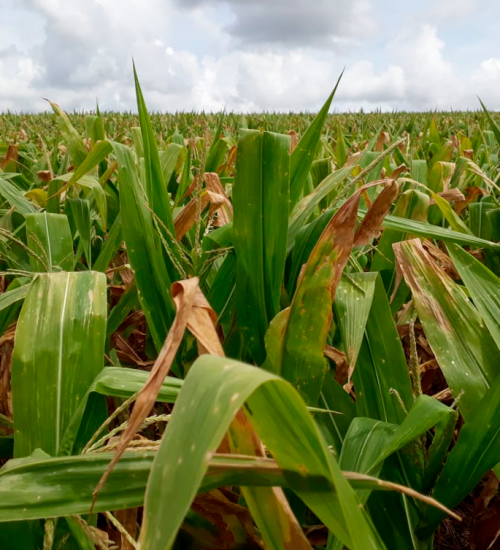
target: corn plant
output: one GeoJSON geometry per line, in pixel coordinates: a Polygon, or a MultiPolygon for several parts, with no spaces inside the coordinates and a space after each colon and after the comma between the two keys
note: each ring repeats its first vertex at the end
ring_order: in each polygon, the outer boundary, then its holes
{"type": "Polygon", "coordinates": [[[480,514],[467,518],[462,504],[490,472],[500,475],[500,426],[496,413],[500,404],[500,203],[500,130],[494,113],[465,113],[328,115],[338,84],[318,114],[213,115],[188,113],[150,116],[134,67],[138,114],[69,115],[52,102],[52,115],[4,116],[0,121],[0,247],[3,291],[0,295],[0,542],[3,549],[139,548],[143,550],[265,548],[271,550],[326,548],[427,550],[439,548],[446,530],[480,524],[480,514]]]}

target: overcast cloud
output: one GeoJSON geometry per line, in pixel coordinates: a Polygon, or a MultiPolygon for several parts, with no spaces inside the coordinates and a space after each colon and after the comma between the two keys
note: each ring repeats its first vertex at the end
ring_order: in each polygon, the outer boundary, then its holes
{"type": "Polygon", "coordinates": [[[477,109],[477,94],[492,109],[500,109],[500,47],[498,39],[500,4],[497,0],[428,0],[417,2],[389,0],[222,0],[0,0],[0,110],[39,111],[48,108],[43,96],[57,102],[67,110],[93,110],[97,98],[102,109],[135,110],[131,63],[133,56],[150,110],[234,110],[244,112],[266,110],[317,110],[327,96],[345,65],[346,70],[332,108],[338,111],[379,108],[385,110],[477,109]]]}

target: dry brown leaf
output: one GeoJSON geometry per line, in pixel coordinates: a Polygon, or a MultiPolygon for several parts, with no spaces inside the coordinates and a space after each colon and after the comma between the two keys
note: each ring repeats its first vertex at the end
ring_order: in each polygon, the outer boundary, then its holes
{"type": "Polygon", "coordinates": [[[380,133],[374,148],[374,151],[380,152],[384,150],[384,145],[390,146],[390,137],[388,133],[388,132],[383,131],[380,133]]]}
{"type": "Polygon", "coordinates": [[[446,388],[431,396],[435,399],[442,402],[443,401],[448,401],[453,399],[453,397],[450,389],[449,388],[446,388]]]}
{"type": "Polygon", "coordinates": [[[223,197],[223,207],[216,210],[218,218],[217,219],[217,226],[220,227],[229,223],[233,218],[233,209],[231,201],[228,199],[223,186],[220,181],[218,174],[209,172],[204,174],[205,183],[208,191],[215,193],[223,197]]]}
{"type": "Polygon", "coordinates": [[[493,471],[489,471],[491,472],[488,474],[486,482],[479,496],[475,501],[474,517],[481,516],[485,512],[493,498],[497,495],[499,486],[499,481],[497,477],[493,471]]]}
{"type": "Polygon", "coordinates": [[[394,180],[389,180],[387,185],[377,197],[363,219],[356,232],[354,240],[354,246],[361,246],[369,243],[381,230],[382,223],[385,217],[388,213],[394,201],[398,194],[399,190],[398,183],[394,180]]]}
{"type": "MultiPolygon", "coordinates": [[[[116,512],[116,518],[130,535],[135,540],[137,533],[137,522],[138,508],[131,508],[129,509],[120,510],[116,512]]],[[[123,534],[119,535],[121,546],[120,545],[121,550],[134,550],[134,547],[132,545],[123,534]]]]}
{"type": "Polygon", "coordinates": [[[325,357],[330,359],[338,365],[346,361],[346,354],[334,347],[327,344],[324,348],[323,352],[325,357]]]}
{"type": "Polygon", "coordinates": [[[223,172],[228,173],[233,169],[236,160],[237,148],[238,147],[234,146],[230,149],[227,161],[216,169],[218,174],[222,174],[223,172]]]}
{"type": "Polygon", "coordinates": [[[11,419],[13,415],[12,405],[11,380],[12,353],[13,351],[13,342],[5,342],[0,347],[0,413],[11,419]]]}
{"type": "Polygon", "coordinates": [[[357,164],[362,154],[361,150],[350,154],[347,158],[345,164],[344,162],[344,167],[353,166],[357,164]]]}
{"type": "MultiPolygon", "coordinates": [[[[224,209],[228,200],[225,195],[207,190],[204,190],[201,195],[201,204],[198,210],[198,201],[194,198],[189,202],[184,207],[174,220],[174,225],[177,239],[181,240],[189,230],[193,227],[196,222],[196,218],[199,212],[203,212],[210,203],[209,215],[211,216],[216,212],[223,211],[223,215],[225,215],[224,209]]],[[[230,219],[222,224],[229,223],[230,219]]]]}
{"type": "Polygon", "coordinates": [[[391,179],[396,179],[403,173],[408,171],[408,169],[406,165],[405,164],[401,164],[393,170],[390,176],[391,179]]]}
{"type": "Polygon", "coordinates": [[[291,138],[290,145],[289,154],[291,155],[297,146],[299,142],[299,135],[296,131],[292,130],[288,131],[288,136],[289,134],[291,138]]]}
{"type": "Polygon", "coordinates": [[[450,258],[445,252],[435,245],[427,239],[423,241],[423,246],[440,267],[452,278],[456,280],[461,279],[453,263],[450,258]]]}
{"type": "MultiPolygon", "coordinates": [[[[198,209],[197,200],[194,199],[188,202],[174,220],[174,225],[177,239],[181,240],[184,236],[191,228],[195,223],[198,209]]],[[[201,195],[201,211],[202,213],[210,201],[210,196],[206,192],[201,195]]]]}
{"type": "Polygon", "coordinates": [[[18,145],[10,144],[7,151],[5,156],[4,157],[0,162],[0,169],[4,170],[4,169],[10,161],[11,162],[17,162],[19,158],[18,149],[18,145]]]}
{"type": "Polygon", "coordinates": [[[42,171],[38,171],[37,174],[38,178],[45,183],[46,183],[50,182],[53,176],[51,170],[44,170],[42,171]]]}
{"type": "Polygon", "coordinates": [[[119,446],[114,456],[93,492],[92,510],[99,492],[104,485],[111,472],[153,406],[163,382],[169,371],[190,320],[197,293],[201,293],[198,286],[199,282],[198,277],[176,282],[172,286],[172,296],[177,309],[177,312],[164,344],[145,384],[139,392],[126,429],[123,433],[119,446]]]}
{"type": "Polygon", "coordinates": [[[456,201],[454,207],[456,214],[460,215],[475,198],[482,196],[488,195],[490,193],[486,189],[474,186],[467,189],[467,196],[462,200],[456,201]]]}
{"type": "Polygon", "coordinates": [[[470,544],[472,550],[495,549],[499,548],[500,530],[500,502],[498,495],[499,480],[493,472],[490,472],[479,496],[475,499],[475,503],[471,527],[470,544]]]}
{"type": "MultiPolygon", "coordinates": [[[[451,189],[447,189],[436,194],[443,198],[449,202],[460,202],[465,200],[465,197],[461,191],[457,188],[453,188],[451,189]]],[[[435,204],[434,198],[431,198],[429,203],[430,205],[435,204]]]]}

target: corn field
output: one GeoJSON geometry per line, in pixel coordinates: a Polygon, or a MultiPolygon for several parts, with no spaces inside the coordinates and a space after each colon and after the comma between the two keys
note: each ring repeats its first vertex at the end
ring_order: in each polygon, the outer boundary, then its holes
{"type": "Polygon", "coordinates": [[[150,114],[134,71],[138,114],[99,113],[69,115],[54,102],[51,115],[2,115],[0,125],[0,548],[7,550],[141,549],[406,550],[496,548],[499,533],[500,415],[500,120],[481,103],[476,113],[328,114],[334,104],[335,89],[318,114],[150,114]]]}

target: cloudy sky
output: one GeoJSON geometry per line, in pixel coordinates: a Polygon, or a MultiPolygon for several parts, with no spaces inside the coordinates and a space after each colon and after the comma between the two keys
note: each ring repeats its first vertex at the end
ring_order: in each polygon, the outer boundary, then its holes
{"type": "Polygon", "coordinates": [[[477,95],[492,109],[500,109],[500,0],[194,0],[0,0],[0,110],[35,111],[46,110],[45,96],[67,109],[93,109],[97,97],[102,109],[134,110],[131,59],[135,60],[149,109],[164,111],[187,110],[233,110],[242,112],[268,110],[317,110],[327,96],[345,65],[346,69],[333,108],[339,111],[365,109],[410,110],[478,108],[477,95]]]}

